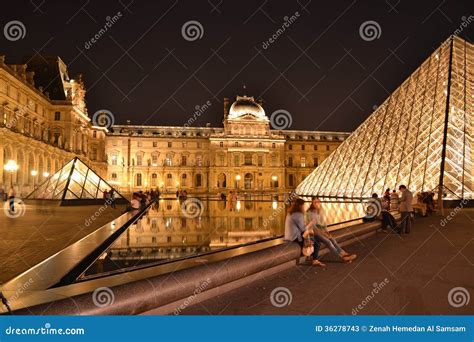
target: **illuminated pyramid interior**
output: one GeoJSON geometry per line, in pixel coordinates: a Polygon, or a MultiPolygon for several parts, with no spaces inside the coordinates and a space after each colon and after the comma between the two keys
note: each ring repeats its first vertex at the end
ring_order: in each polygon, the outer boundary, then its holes
{"type": "MultiPolygon", "coordinates": [[[[113,188],[77,157],[75,157],[36,188],[32,193],[27,196],[27,199],[58,200],[61,201],[61,205],[66,205],[81,199],[80,203],[93,202],[92,200],[103,200],[103,194],[105,190],[109,191],[113,188]]],[[[115,197],[121,200],[126,200],[114,188],[115,197]]]]}
{"type": "Polygon", "coordinates": [[[435,191],[441,186],[447,199],[473,199],[473,116],[474,94],[474,46],[460,38],[453,36],[446,41],[367,118],[364,123],[305,179],[297,188],[296,193],[306,196],[352,198],[368,198],[374,192],[380,195],[387,188],[395,188],[404,183],[412,192],[435,191]]]}

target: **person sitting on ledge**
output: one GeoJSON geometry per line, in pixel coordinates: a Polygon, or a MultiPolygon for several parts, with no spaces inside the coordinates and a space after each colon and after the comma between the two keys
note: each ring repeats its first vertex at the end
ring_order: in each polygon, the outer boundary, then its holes
{"type": "Polygon", "coordinates": [[[339,257],[342,262],[350,262],[357,257],[355,254],[350,254],[348,253],[340,247],[337,241],[330,233],[327,229],[326,221],[320,200],[316,198],[312,198],[311,204],[306,213],[307,217],[307,221],[314,223],[310,228],[314,232],[314,236],[315,240],[324,244],[337,256],[339,257]]]}
{"type": "MultiPolygon", "coordinates": [[[[284,240],[291,242],[296,242],[300,245],[303,250],[304,246],[305,248],[304,243],[303,235],[309,226],[310,227],[316,222],[311,221],[305,226],[304,219],[304,200],[297,198],[289,207],[285,222],[285,233],[284,240]]],[[[307,257],[307,261],[311,261],[312,265],[319,266],[324,268],[326,265],[322,263],[317,259],[319,250],[319,243],[315,240],[313,245],[314,249],[312,255],[307,257]]]]}

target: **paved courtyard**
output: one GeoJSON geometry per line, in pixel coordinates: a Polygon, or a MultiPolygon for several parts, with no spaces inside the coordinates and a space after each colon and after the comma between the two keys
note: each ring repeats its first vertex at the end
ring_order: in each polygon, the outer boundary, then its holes
{"type": "Polygon", "coordinates": [[[3,209],[3,202],[0,213],[0,284],[4,283],[66,247],[79,240],[101,226],[119,216],[124,210],[124,206],[117,205],[117,209],[108,208],[100,210],[100,215],[96,216],[95,220],[90,219],[102,206],[98,205],[82,206],[61,207],[54,203],[42,205],[28,203],[22,208],[17,210],[24,210],[23,215],[13,218],[7,216],[3,209]]]}
{"type": "MultiPolygon", "coordinates": [[[[441,215],[417,219],[411,233],[403,236],[380,233],[348,247],[347,250],[358,254],[358,259],[350,264],[342,264],[326,256],[322,259],[328,264],[327,270],[308,266],[296,266],[267,278],[263,278],[251,284],[189,307],[181,314],[194,315],[259,315],[263,314],[286,315],[313,315],[356,314],[365,315],[380,314],[400,315],[423,314],[474,314],[474,209],[462,209],[444,226],[441,215]]],[[[446,215],[452,211],[448,209],[446,215]]]]}

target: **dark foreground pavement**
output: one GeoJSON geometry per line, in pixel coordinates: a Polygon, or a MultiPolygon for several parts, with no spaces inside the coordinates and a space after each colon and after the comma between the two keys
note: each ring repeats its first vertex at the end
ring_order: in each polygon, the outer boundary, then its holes
{"type": "Polygon", "coordinates": [[[448,209],[445,216],[452,212],[454,217],[444,226],[443,216],[434,216],[427,218],[417,218],[411,233],[407,235],[378,234],[348,247],[348,251],[358,254],[358,259],[350,264],[342,264],[328,256],[322,257],[328,266],[327,270],[309,266],[296,266],[267,278],[263,278],[246,286],[189,307],[181,313],[187,315],[258,315],[263,314],[288,315],[347,315],[356,314],[365,315],[382,314],[399,315],[474,314],[474,209],[463,209],[456,213],[448,209]]]}

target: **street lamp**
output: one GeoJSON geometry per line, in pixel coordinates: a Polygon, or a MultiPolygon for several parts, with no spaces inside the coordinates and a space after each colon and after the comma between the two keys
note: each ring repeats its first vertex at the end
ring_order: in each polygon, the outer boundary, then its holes
{"type": "Polygon", "coordinates": [[[34,178],[38,175],[38,171],[37,170],[33,170],[31,171],[31,175],[33,178],[33,189],[35,189],[35,179],[37,178],[34,178]]]}
{"type": "Polygon", "coordinates": [[[239,182],[241,179],[240,173],[239,175],[238,173],[235,177],[236,183],[236,187],[238,191],[239,186],[239,182]]]}
{"type": "Polygon", "coordinates": [[[48,176],[49,178],[49,172],[43,172],[43,177],[47,178],[48,176]]]}
{"type": "Polygon", "coordinates": [[[271,178],[273,182],[273,187],[276,188],[277,188],[277,183],[278,177],[275,175],[274,174],[271,178]]]}
{"type": "Polygon", "coordinates": [[[4,166],[5,171],[9,172],[11,176],[11,186],[13,186],[13,173],[17,171],[19,167],[15,161],[13,160],[8,160],[8,161],[4,166]]]}

